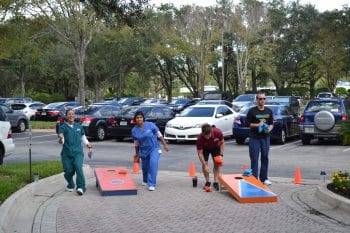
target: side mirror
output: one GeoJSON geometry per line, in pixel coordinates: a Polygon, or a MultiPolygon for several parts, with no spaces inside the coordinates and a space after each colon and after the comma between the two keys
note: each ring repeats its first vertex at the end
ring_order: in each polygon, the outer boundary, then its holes
{"type": "Polygon", "coordinates": [[[216,114],[216,118],[220,118],[223,117],[223,114],[216,114]]]}

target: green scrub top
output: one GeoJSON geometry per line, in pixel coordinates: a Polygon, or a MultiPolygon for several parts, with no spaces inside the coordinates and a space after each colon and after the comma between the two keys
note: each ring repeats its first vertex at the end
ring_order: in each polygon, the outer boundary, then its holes
{"type": "Polygon", "coordinates": [[[64,136],[64,142],[63,147],[61,152],[61,156],[64,156],[73,157],[77,155],[83,155],[83,150],[81,140],[82,136],[85,134],[84,131],[83,127],[79,124],[78,123],[74,123],[72,128],[68,123],[63,123],[59,128],[59,135],[61,132],[64,136]]]}

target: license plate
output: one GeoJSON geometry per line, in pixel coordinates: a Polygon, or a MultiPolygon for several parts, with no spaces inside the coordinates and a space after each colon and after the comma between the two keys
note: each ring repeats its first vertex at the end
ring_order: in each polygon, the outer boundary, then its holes
{"type": "Polygon", "coordinates": [[[126,126],[127,124],[127,122],[125,121],[120,121],[120,125],[122,126],[126,126]]]}
{"type": "Polygon", "coordinates": [[[314,129],[310,127],[306,127],[304,131],[306,132],[304,133],[314,133],[314,129]]]}
{"type": "Polygon", "coordinates": [[[46,112],[42,112],[41,115],[44,115],[42,116],[46,115],[46,112]]]}

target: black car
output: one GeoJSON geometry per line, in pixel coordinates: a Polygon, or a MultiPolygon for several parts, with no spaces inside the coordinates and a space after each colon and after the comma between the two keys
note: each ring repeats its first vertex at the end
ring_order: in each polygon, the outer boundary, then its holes
{"type": "MultiPolygon", "coordinates": [[[[266,107],[270,108],[273,112],[274,123],[273,124],[273,129],[270,134],[271,141],[276,141],[281,144],[285,143],[287,139],[291,138],[295,138],[299,137],[299,124],[300,120],[298,116],[291,113],[289,108],[286,106],[278,104],[267,104],[266,107]]],[[[244,144],[246,138],[248,138],[250,133],[250,128],[246,124],[246,117],[249,110],[256,105],[251,105],[241,109],[239,116],[235,120],[233,126],[233,134],[238,145],[239,144],[244,144]]]]}
{"type": "MultiPolygon", "coordinates": [[[[91,137],[96,139],[100,141],[105,140],[109,136],[107,132],[107,120],[112,117],[119,114],[121,110],[120,106],[113,105],[109,105],[102,103],[97,103],[84,107],[82,106],[77,108],[74,110],[75,114],[75,121],[81,123],[84,129],[85,134],[87,137],[91,137]]],[[[59,117],[56,126],[56,130],[57,134],[59,125],[65,121],[65,117],[59,117]]]]}
{"type": "Polygon", "coordinates": [[[38,109],[36,113],[35,114],[35,120],[52,121],[57,121],[58,117],[63,117],[65,114],[66,110],[81,106],[79,102],[71,101],[69,102],[57,102],[51,103],[47,105],[42,108],[38,109]]]}
{"type": "Polygon", "coordinates": [[[195,100],[186,98],[182,98],[180,99],[172,100],[170,104],[167,106],[170,108],[175,112],[177,113],[181,112],[181,111],[189,106],[196,104],[198,101],[199,100],[195,100]]]}
{"type": "Polygon", "coordinates": [[[164,133],[166,124],[168,121],[175,117],[175,113],[169,107],[161,105],[157,106],[136,106],[127,108],[121,112],[118,116],[108,119],[108,132],[112,137],[118,139],[116,140],[121,140],[127,137],[131,137],[131,131],[133,127],[134,127],[136,123],[133,118],[136,111],[142,111],[145,117],[145,120],[155,123],[158,127],[162,133],[164,133]]]}

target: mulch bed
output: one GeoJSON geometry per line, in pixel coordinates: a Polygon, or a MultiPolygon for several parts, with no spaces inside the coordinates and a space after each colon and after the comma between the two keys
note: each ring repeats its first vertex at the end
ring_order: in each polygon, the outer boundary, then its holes
{"type": "Polygon", "coordinates": [[[340,192],[339,190],[335,190],[334,187],[335,186],[331,183],[327,185],[327,189],[343,197],[350,199],[350,189],[348,189],[345,191],[340,192]]]}

